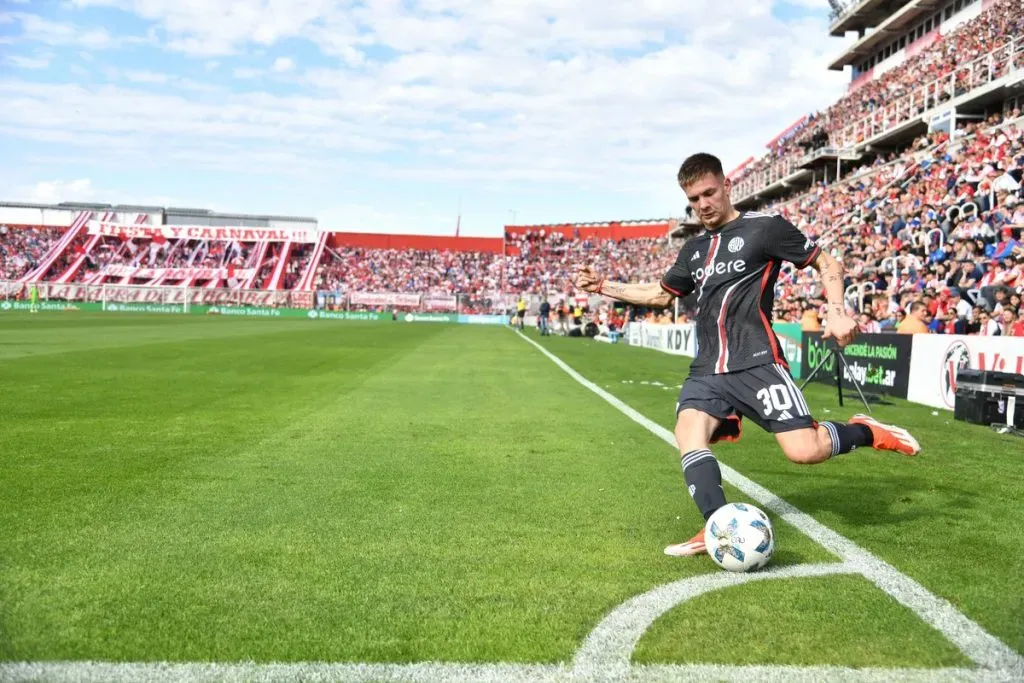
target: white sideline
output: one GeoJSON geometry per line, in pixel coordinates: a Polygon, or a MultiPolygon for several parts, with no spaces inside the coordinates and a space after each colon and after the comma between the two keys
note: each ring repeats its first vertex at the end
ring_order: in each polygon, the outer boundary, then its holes
{"type": "MultiPolygon", "coordinates": [[[[584,676],[563,665],[426,663],[407,664],[257,663],[130,663],[68,662],[64,663],[21,663],[0,665],[4,683],[71,681],[75,683],[263,683],[298,680],[303,683],[375,681],[404,682],[543,683],[576,683],[580,681],[613,680],[605,676],[584,676]]],[[[635,665],[624,675],[614,680],[643,682],[678,681],[734,681],[738,683],[824,683],[853,681],[859,683],[929,683],[944,682],[1007,683],[1016,679],[1002,672],[980,669],[895,669],[873,668],[859,669],[835,666],[757,666],[704,664],[700,665],[635,665]]]]}
{"type": "MultiPolygon", "coordinates": [[[[890,596],[913,611],[924,621],[940,632],[966,656],[978,665],[989,669],[1015,673],[1024,679],[1024,658],[957,610],[951,603],[931,593],[920,584],[851,541],[825,526],[725,464],[720,463],[723,478],[751,498],[767,508],[852,566],[890,596]]],[[[677,449],[673,433],[635,410],[581,375],[541,345],[517,331],[519,336],[538,350],[574,379],[634,421],[677,449]]]]}

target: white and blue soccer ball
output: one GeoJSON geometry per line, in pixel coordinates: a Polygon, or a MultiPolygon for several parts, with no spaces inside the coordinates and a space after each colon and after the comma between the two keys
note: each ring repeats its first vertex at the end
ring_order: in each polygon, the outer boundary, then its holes
{"type": "Polygon", "coordinates": [[[774,548],[774,533],[772,525],[766,514],[758,508],[748,503],[730,503],[716,510],[707,521],[705,529],[705,543],[707,552],[715,563],[723,569],[734,572],[746,572],[762,568],[770,561],[774,548]]]}

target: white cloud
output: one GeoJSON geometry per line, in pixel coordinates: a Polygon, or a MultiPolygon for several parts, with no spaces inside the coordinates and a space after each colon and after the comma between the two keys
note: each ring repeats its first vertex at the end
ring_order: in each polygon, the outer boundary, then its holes
{"type": "Polygon", "coordinates": [[[317,212],[317,219],[320,226],[334,231],[355,232],[374,232],[397,233],[408,232],[415,226],[415,231],[431,234],[453,234],[456,220],[455,214],[445,214],[414,206],[409,206],[407,211],[397,210],[393,208],[382,209],[366,204],[350,203],[330,206],[317,212]]]}
{"type": "Polygon", "coordinates": [[[34,57],[30,57],[15,55],[5,57],[4,62],[17,68],[28,69],[43,69],[49,66],[52,56],[34,57]]]}
{"type": "Polygon", "coordinates": [[[110,48],[132,39],[126,38],[114,39],[104,27],[82,27],[68,23],[55,22],[37,15],[28,13],[13,13],[8,15],[21,22],[21,41],[38,42],[53,46],[78,46],[91,50],[97,50],[110,48]]]}
{"type": "Polygon", "coordinates": [[[263,74],[263,70],[254,68],[243,67],[233,69],[232,74],[234,78],[246,80],[257,78],[263,74]]]}
{"type": "Polygon", "coordinates": [[[69,181],[56,180],[40,181],[33,186],[22,190],[23,196],[27,201],[39,203],[55,203],[63,201],[88,201],[96,198],[96,193],[93,188],[91,179],[77,179],[69,181]]]}
{"type": "Polygon", "coordinates": [[[129,70],[124,73],[125,80],[136,83],[155,84],[166,84],[171,78],[168,74],[145,70],[129,70]]]}
{"type": "Polygon", "coordinates": [[[235,0],[218,2],[214,0],[72,0],[72,4],[80,7],[101,6],[118,8],[135,13],[142,18],[158,22],[173,38],[167,43],[170,49],[194,55],[226,55],[235,53],[240,45],[251,42],[260,45],[271,45],[285,38],[302,36],[303,29],[312,22],[327,14],[342,11],[348,3],[325,0],[235,0]]]}
{"type": "Polygon", "coordinates": [[[278,57],[273,63],[271,70],[276,73],[282,73],[294,70],[296,63],[292,58],[286,57],[278,57]]]}
{"type": "MultiPolygon", "coordinates": [[[[84,88],[69,84],[0,82],[0,100],[16,105],[0,108],[0,131],[18,130],[27,139],[90,154],[104,148],[96,163],[157,165],[302,174],[331,173],[396,181],[557,187],[572,192],[583,186],[631,194],[662,207],[680,203],[673,173],[684,155],[699,150],[715,152],[729,165],[763,152],[763,144],[800,115],[827,105],[843,90],[843,77],[825,69],[839,42],[827,36],[825,16],[786,25],[770,16],[770,4],[736,0],[657,0],[596,4],[583,0],[423,0],[412,6],[403,0],[192,0],[72,0],[77,6],[117,6],[158,24],[170,50],[218,58],[199,61],[200,71],[229,71],[249,92],[232,92],[175,74],[171,65],[152,72],[140,63],[118,73],[125,82],[166,84],[158,93],[131,87],[84,88]],[[254,44],[267,48],[287,38],[312,40],[333,64],[299,70],[293,57],[279,57],[267,68],[250,68],[223,56],[244,52],[251,59],[254,44]],[[260,91],[265,74],[292,73],[299,93],[282,96],[260,91]],[[381,47],[390,55],[386,62],[373,59],[381,47]]],[[[395,218],[390,209],[373,208],[365,219],[383,224],[395,218]]]]}

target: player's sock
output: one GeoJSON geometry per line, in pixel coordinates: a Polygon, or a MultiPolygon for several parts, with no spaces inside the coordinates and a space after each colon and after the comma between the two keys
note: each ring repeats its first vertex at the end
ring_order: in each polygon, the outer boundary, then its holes
{"type": "Polygon", "coordinates": [[[726,504],[722,483],[721,471],[717,460],[708,448],[687,452],[682,459],[682,467],[685,479],[691,496],[706,520],[718,509],[726,504]]]}
{"type": "Polygon", "coordinates": [[[834,456],[850,452],[861,446],[873,446],[873,436],[870,429],[866,425],[828,422],[821,422],[821,426],[825,428],[831,437],[832,449],[831,455],[834,456]]]}

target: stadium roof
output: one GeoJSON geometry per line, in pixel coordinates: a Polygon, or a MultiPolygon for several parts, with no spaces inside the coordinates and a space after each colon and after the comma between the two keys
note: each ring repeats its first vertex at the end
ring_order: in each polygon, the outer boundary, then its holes
{"type": "Polygon", "coordinates": [[[221,213],[199,208],[187,208],[165,207],[150,205],[120,204],[114,204],[79,202],[63,202],[55,204],[46,204],[22,202],[0,202],[0,207],[50,210],[97,211],[128,212],[172,214],[179,216],[203,216],[211,218],[265,220],[317,223],[317,218],[255,214],[233,213],[221,213]]]}
{"type": "Polygon", "coordinates": [[[842,71],[846,65],[853,65],[874,53],[888,42],[898,38],[908,31],[919,17],[929,14],[937,9],[943,4],[943,0],[914,0],[883,20],[875,29],[860,39],[844,51],[845,52],[829,65],[830,70],[842,71]]]}
{"type": "Polygon", "coordinates": [[[842,37],[849,31],[856,31],[861,32],[877,25],[912,0],[835,0],[832,6],[843,5],[842,9],[834,14],[835,18],[830,27],[831,36],[842,37]]]}

